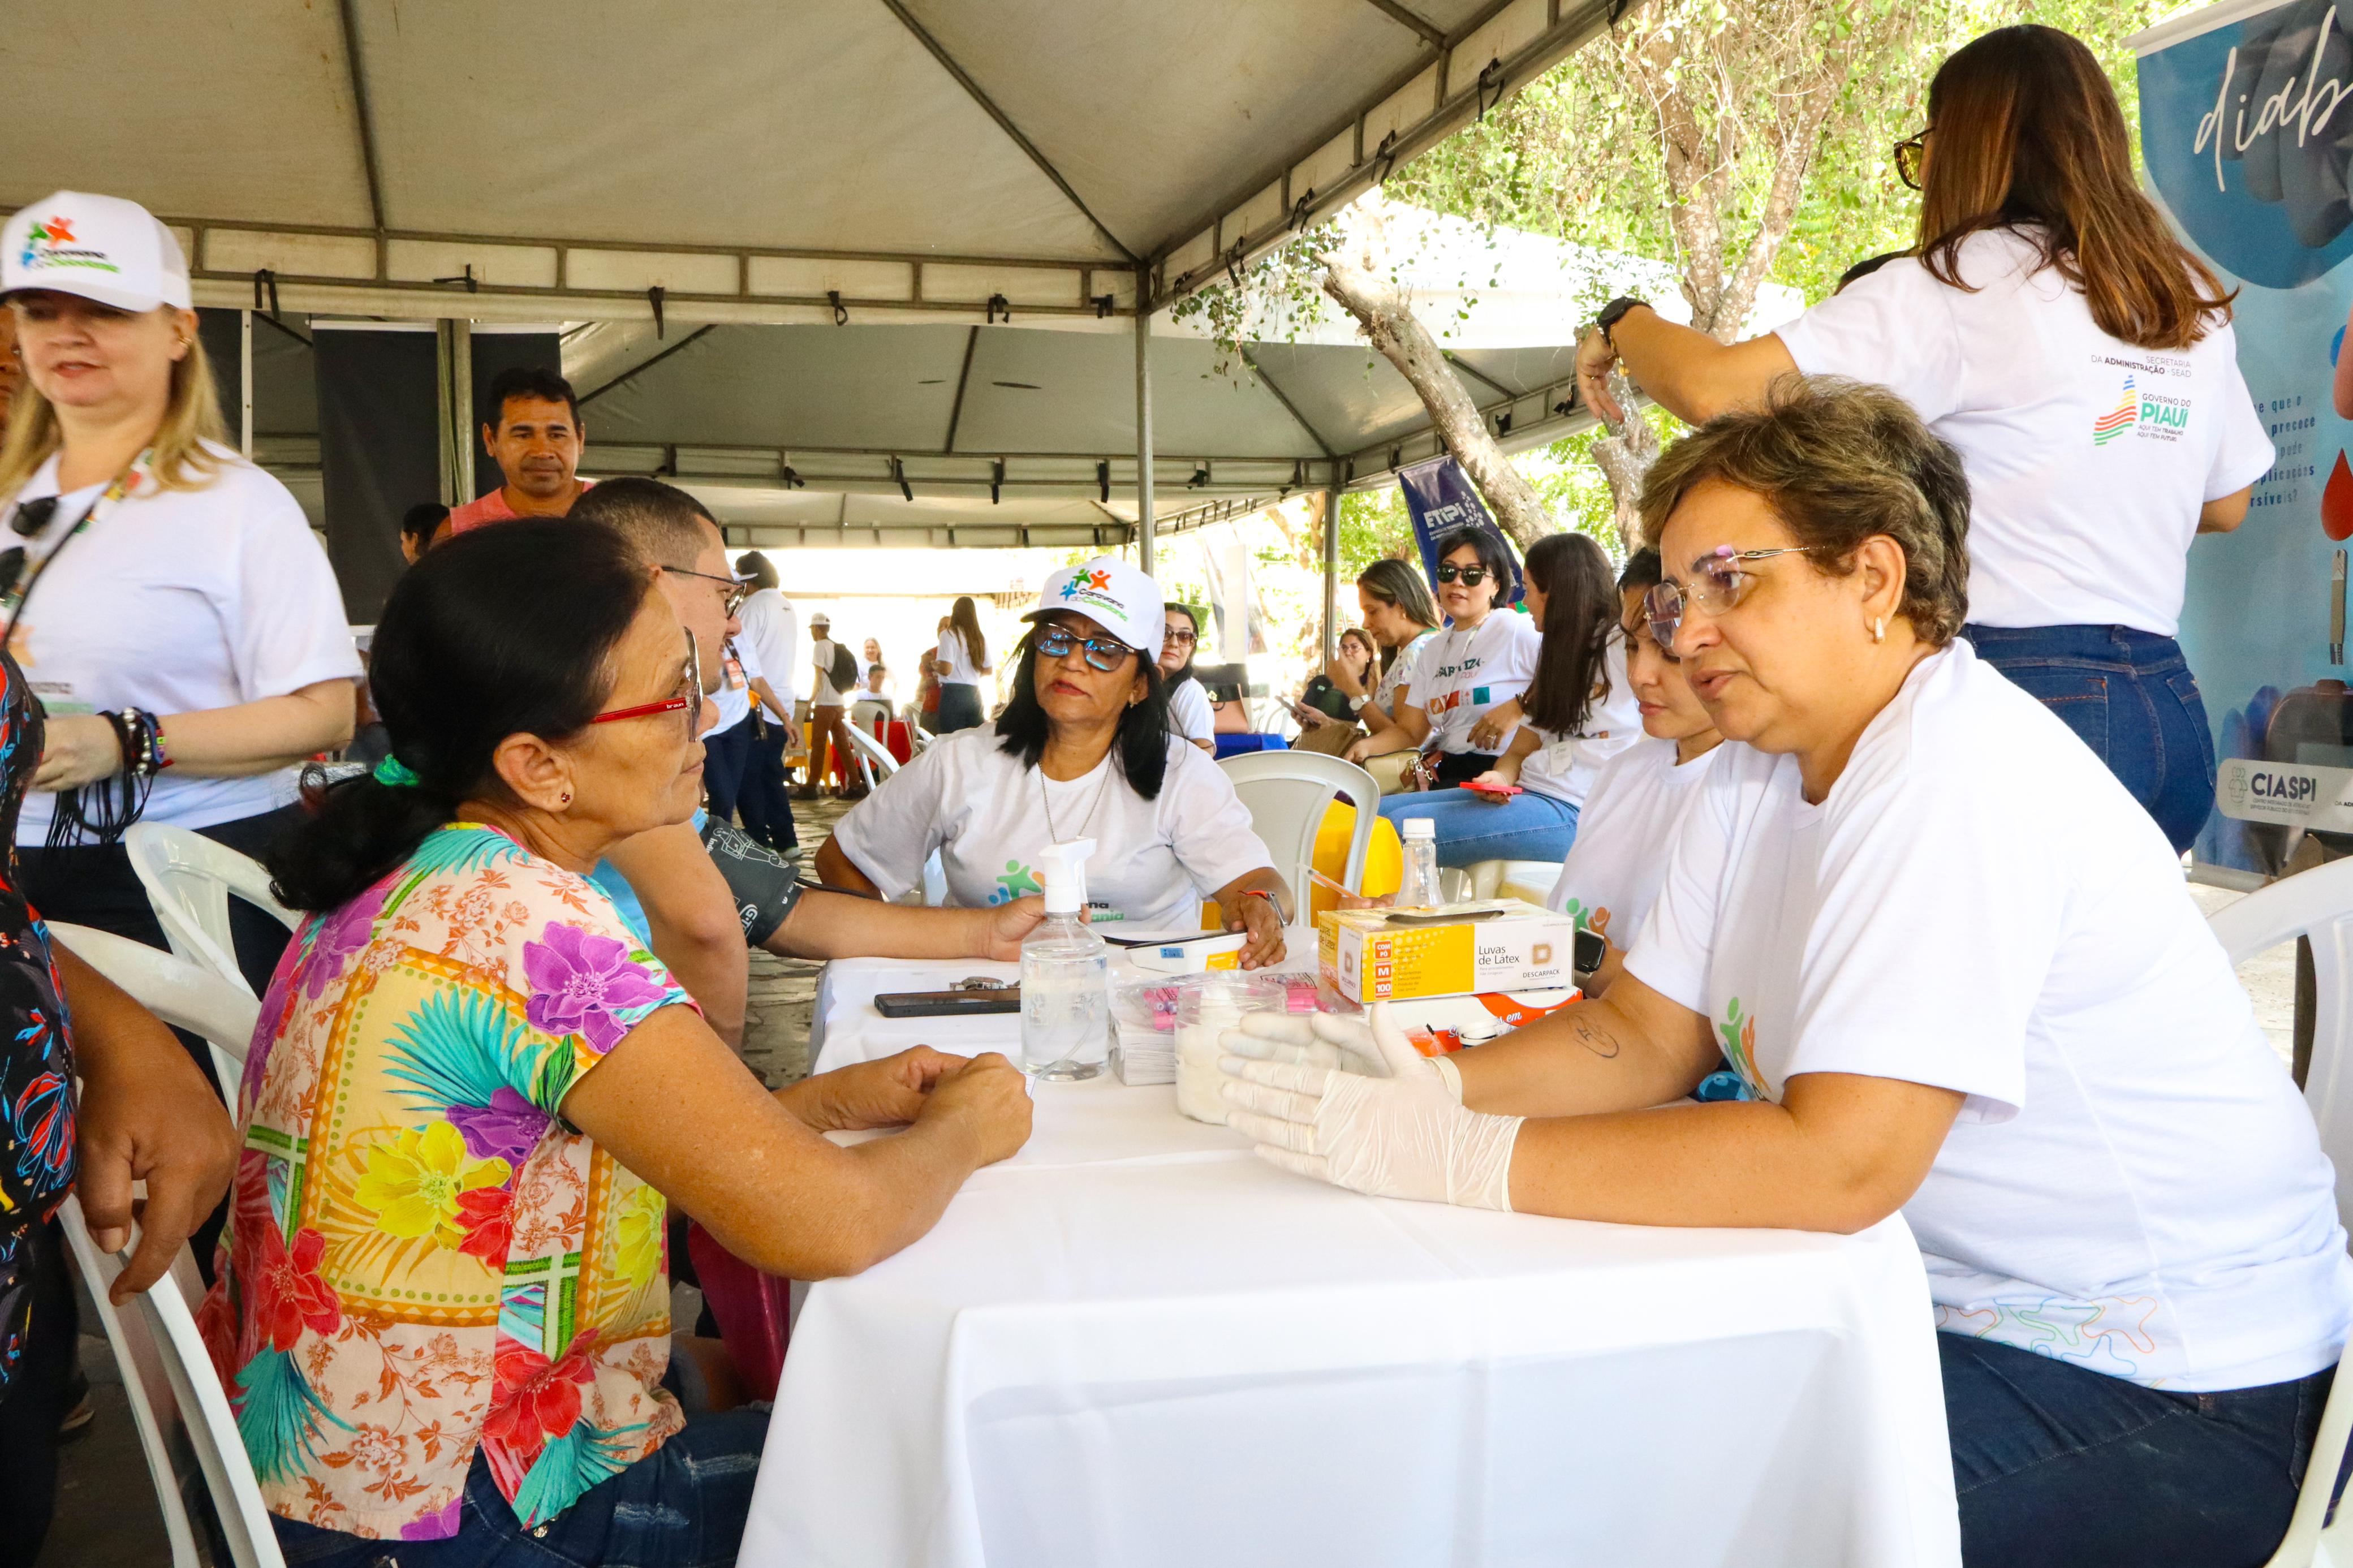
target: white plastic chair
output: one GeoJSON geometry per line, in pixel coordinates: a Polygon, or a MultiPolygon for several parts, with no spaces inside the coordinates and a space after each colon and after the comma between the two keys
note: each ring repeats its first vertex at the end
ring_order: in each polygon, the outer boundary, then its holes
{"type": "Polygon", "coordinates": [[[224,1098],[233,1111],[237,1105],[246,1057],[258,1022],[259,1005],[239,978],[232,984],[199,964],[110,932],[64,922],[50,922],[48,933],[167,1024],[193,1032],[207,1041],[224,1098]]]}
{"type": "Polygon", "coordinates": [[[300,921],[270,894],[269,873],[256,861],[191,830],[144,823],[132,825],[122,839],[130,859],[174,954],[206,966],[251,994],[237,964],[227,901],[231,893],[276,918],[290,931],[300,921]]]}
{"type": "Polygon", "coordinates": [[[1356,815],[1341,882],[1351,891],[1360,890],[1381,792],[1370,774],[1356,764],[1322,753],[1286,750],[1236,755],[1219,763],[1251,816],[1253,827],[1271,852],[1274,868],[1288,879],[1299,910],[1307,909],[1317,834],[1336,795],[1346,793],[1356,815]]]}
{"type": "MultiPolygon", "coordinates": [[[[2325,1150],[2336,1166],[2340,1215],[2353,1213],[2353,858],[2286,878],[2215,913],[2210,923],[2234,967],[2298,936],[2309,939],[2316,985],[2314,1042],[2304,1091],[2325,1150]]],[[[2353,1565],[2353,1511],[2340,1508],[2334,1522],[2326,1522],[2334,1483],[2353,1432],[2353,1344],[2340,1360],[2289,1530],[2265,1568],[2353,1565]]]]}
{"type": "Polygon", "coordinates": [[[210,1497],[222,1540],[236,1568],[283,1568],[283,1559],[234,1414],[194,1320],[203,1291],[191,1252],[185,1246],[166,1277],[118,1310],[108,1297],[127,1257],[103,1252],[91,1237],[77,1198],[69,1196],[60,1209],[60,1224],[116,1358],[171,1546],[174,1568],[201,1568],[211,1557],[200,1552],[182,1487],[200,1481],[210,1497]]]}
{"type": "Polygon", "coordinates": [[[1559,861],[1495,859],[1475,863],[1469,868],[1469,897],[1477,899],[1514,898],[1541,906],[1546,904],[1562,873],[1563,866],[1559,861]]]}
{"type": "Polygon", "coordinates": [[[844,728],[850,739],[851,746],[870,793],[883,780],[895,773],[901,765],[885,746],[871,733],[855,725],[845,724],[844,728]]]}

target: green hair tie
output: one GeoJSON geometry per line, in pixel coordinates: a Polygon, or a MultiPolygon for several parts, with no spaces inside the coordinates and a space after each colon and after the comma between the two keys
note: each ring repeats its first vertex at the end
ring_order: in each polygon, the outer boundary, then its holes
{"type": "Polygon", "coordinates": [[[376,782],[390,787],[416,787],[421,783],[418,775],[395,757],[388,755],[375,767],[373,775],[376,782]]]}

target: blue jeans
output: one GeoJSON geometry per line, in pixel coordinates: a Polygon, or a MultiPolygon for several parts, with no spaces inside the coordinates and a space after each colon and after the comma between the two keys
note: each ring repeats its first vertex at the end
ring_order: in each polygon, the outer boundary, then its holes
{"type": "Polygon", "coordinates": [[[2213,740],[2200,690],[2176,639],[2125,626],[2091,625],[1998,629],[1972,624],[1962,628],[1980,657],[2059,716],[2094,752],[2159,825],[2177,852],[2187,850],[2212,811],[2217,770],[2213,740]]]}
{"type": "Polygon", "coordinates": [[[289,1568],[375,1568],[381,1561],[409,1568],[723,1568],[734,1563],[746,1521],[769,1419],[768,1406],[760,1404],[694,1418],[657,1450],[582,1494],[537,1535],[523,1528],[491,1478],[487,1460],[479,1451],[466,1479],[459,1534],[432,1542],[368,1540],[280,1518],[272,1521],[289,1568]]]}
{"type": "Polygon", "coordinates": [[[962,682],[943,681],[939,688],[939,700],[934,733],[944,735],[978,727],[987,721],[978,686],[962,682]]]}
{"type": "Polygon", "coordinates": [[[1578,816],[1578,806],[1529,791],[1497,805],[1461,787],[1391,795],[1382,799],[1377,813],[1403,832],[1403,818],[1426,816],[1434,819],[1440,867],[1459,868],[1489,859],[1562,860],[1575,838],[1578,816]]]}
{"type": "Polygon", "coordinates": [[[1966,1568],[2075,1568],[2110,1564],[2146,1568],[2251,1568],[2269,1558],[2285,1531],[2334,1375],[2333,1366],[2297,1381],[2209,1394],[2168,1393],[1994,1342],[1940,1332],[1938,1342],[1966,1568]]]}
{"type": "Polygon", "coordinates": [[[736,816],[744,776],[755,743],[754,726],[748,715],[726,731],[705,737],[704,783],[711,816],[723,824],[733,824],[736,816]]]}

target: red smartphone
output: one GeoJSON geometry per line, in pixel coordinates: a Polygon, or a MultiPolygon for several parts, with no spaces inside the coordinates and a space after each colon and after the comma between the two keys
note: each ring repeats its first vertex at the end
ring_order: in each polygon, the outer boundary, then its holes
{"type": "Polygon", "coordinates": [[[1523,787],[1514,784],[1499,784],[1483,783],[1475,780],[1466,783],[1461,787],[1500,801],[1523,793],[1523,787]]]}

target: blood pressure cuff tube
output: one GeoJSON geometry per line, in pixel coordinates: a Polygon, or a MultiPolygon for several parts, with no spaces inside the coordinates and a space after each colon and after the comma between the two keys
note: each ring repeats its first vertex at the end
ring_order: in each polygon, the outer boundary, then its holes
{"type": "Polygon", "coordinates": [[[761,948],[788,915],[802,892],[793,866],[733,826],[712,818],[705,823],[701,838],[731,889],[748,946],[761,948]]]}

